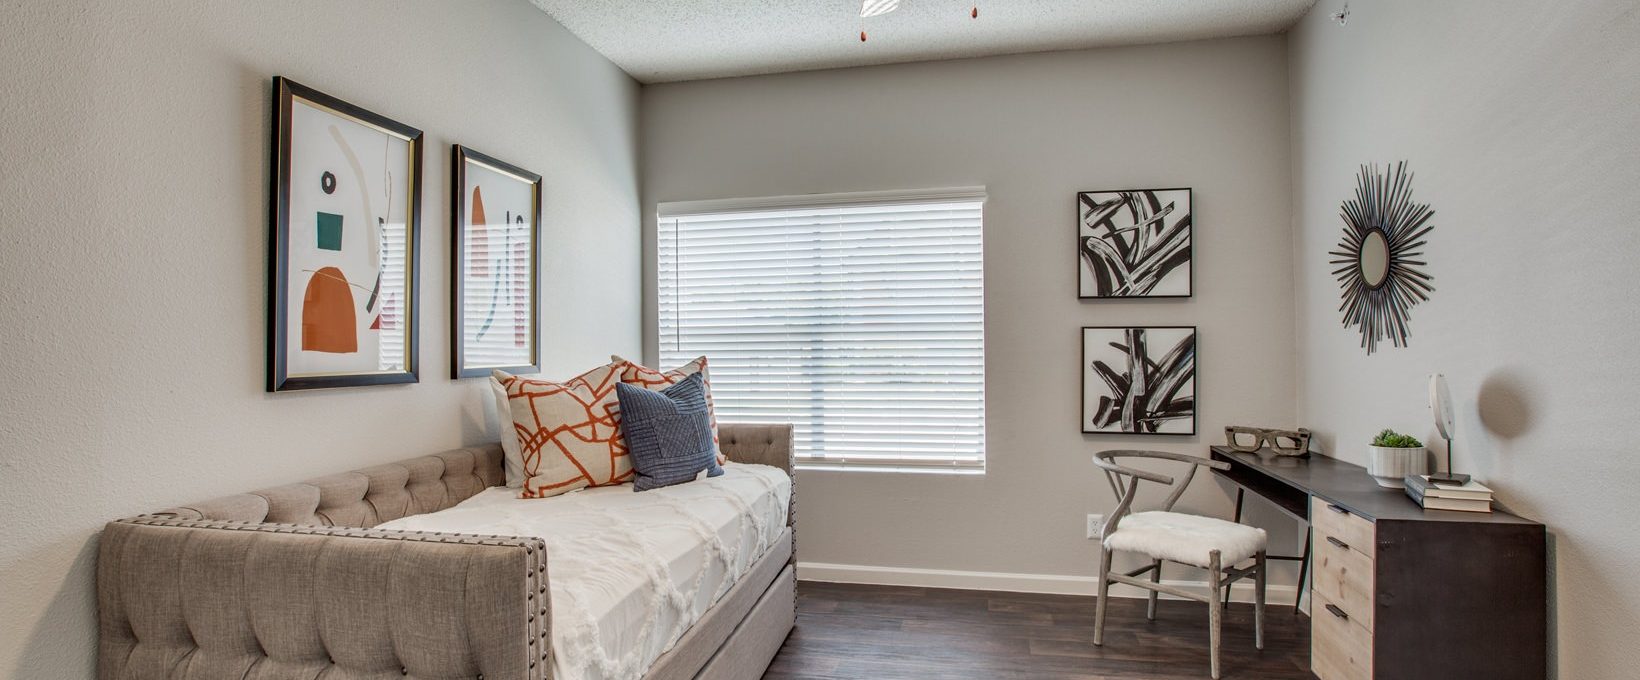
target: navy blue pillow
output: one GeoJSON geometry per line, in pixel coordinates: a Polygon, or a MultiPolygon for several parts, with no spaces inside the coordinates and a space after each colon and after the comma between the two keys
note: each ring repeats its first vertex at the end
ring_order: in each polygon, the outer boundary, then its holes
{"type": "Polygon", "coordinates": [[[693,481],[701,470],[708,470],[708,476],[721,476],[723,472],[716,459],[717,452],[712,435],[703,374],[695,373],[662,390],[656,391],[623,383],[615,385],[621,413],[621,427],[635,473],[634,491],[643,491],[693,481]]]}

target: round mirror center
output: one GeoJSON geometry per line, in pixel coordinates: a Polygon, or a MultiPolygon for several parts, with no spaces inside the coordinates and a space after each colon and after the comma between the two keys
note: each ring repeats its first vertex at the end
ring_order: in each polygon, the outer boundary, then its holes
{"type": "Polygon", "coordinates": [[[1381,286],[1387,277],[1389,268],[1389,250],[1387,240],[1383,230],[1375,228],[1369,231],[1363,240],[1359,254],[1359,267],[1362,279],[1368,287],[1377,288],[1381,286]]]}

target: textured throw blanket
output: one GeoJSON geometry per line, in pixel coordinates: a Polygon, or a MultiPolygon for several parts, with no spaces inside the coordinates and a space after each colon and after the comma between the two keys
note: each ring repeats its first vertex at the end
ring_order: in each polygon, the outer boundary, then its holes
{"type": "Polygon", "coordinates": [[[382,529],[455,532],[540,537],[547,543],[556,680],[620,680],[640,678],[773,544],[785,527],[791,488],[786,472],[770,466],[729,463],[724,475],[635,494],[630,484],[586,489],[546,499],[518,499],[516,489],[494,487],[447,510],[404,518],[378,526],[382,529]]]}

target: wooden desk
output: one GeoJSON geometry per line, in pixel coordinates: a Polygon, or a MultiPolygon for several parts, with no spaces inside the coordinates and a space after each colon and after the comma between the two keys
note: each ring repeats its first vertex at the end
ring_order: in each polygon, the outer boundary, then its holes
{"type": "Polygon", "coordinates": [[[1321,680],[1470,678],[1541,680],[1547,676],[1547,609],[1546,532],[1543,525],[1500,511],[1481,513],[1423,510],[1400,490],[1380,488],[1362,467],[1317,454],[1302,458],[1274,456],[1273,452],[1243,453],[1215,445],[1211,458],[1231,464],[1231,469],[1214,473],[1271,501],[1284,512],[1310,524],[1314,545],[1313,584],[1311,589],[1312,669],[1321,680]]]}

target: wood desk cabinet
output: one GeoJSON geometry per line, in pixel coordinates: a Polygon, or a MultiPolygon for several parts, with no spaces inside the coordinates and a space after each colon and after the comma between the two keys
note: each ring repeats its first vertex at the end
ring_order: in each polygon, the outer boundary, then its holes
{"type": "Polygon", "coordinates": [[[1363,468],[1317,454],[1298,459],[1235,452],[1225,447],[1213,447],[1213,458],[1233,464],[1220,475],[1290,510],[1305,508],[1313,541],[1311,606],[1312,670],[1322,680],[1485,678],[1489,680],[1541,680],[1546,677],[1547,615],[1546,533],[1544,526],[1501,511],[1474,513],[1422,510],[1400,490],[1379,488],[1363,468]]]}

